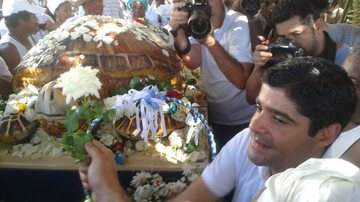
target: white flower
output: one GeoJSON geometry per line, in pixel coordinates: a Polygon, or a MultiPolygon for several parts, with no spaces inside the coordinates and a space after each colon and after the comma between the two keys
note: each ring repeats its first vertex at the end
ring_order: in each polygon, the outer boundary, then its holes
{"type": "MultiPolygon", "coordinates": [[[[60,42],[66,39],[70,36],[70,33],[67,31],[65,30],[61,32],[53,32],[53,36],[57,42],[60,42]]],[[[50,43],[50,40],[49,41],[50,43]]]]}
{"type": "Polygon", "coordinates": [[[148,184],[143,186],[138,187],[134,194],[134,200],[138,202],[148,201],[148,199],[152,196],[153,192],[153,188],[149,185],[148,184]]]}
{"type": "Polygon", "coordinates": [[[184,142],[184,138],[183,140],[184,135],[184,131],[180,129],[173,131],[170,135],[168,139],[169,139],[169,142],[170,146],[177,147],[179,148],[183,146],[184,142]]]}
{"type": "Polygon", "coordinates": [[[105,106],[105,109],[108,110],[112,109],[115,105],[117,98],[117,96],[112,96],[114,97],[108,97],[103,101],[105,106]]]}
{"type": "Polygon", "coordinates": [[[163,55],[166,55],[164,56],[169,57],[169,52],[167,50],[163,49],[162,50],[163,55]]]}
{"type": "Polygon", "coordinates": [[[169,190],[172,196],[174,196],[178,194],[183,191],[186,187],[186,184],[180,181],[175,182],[169,183],[169,190]]]}
{"type": "Polygon", "coordinates": [[[142,140],[138,140],[140,141],[136,142],[135,147],[136,151],[140,152],[143,151],[147,150],[149,148],[149,144],[142,140]]]}
{"type": "Polygon", "coordinates": [[[83,34],[83,40],[86,42],[90,42],[92,40],[92,36],[89,34],[83,34]]]}
{"type": "Polygon", "coordinates": [[[74,101],[83,96],[93,95],[99,98],[100,96],[98,92],[102,85],[100,81],[96,76],[99,70],[97,69],[93,69],[92,70],[90,66],[84,67],[78,64],[75,68],[71,68],[68,72],[61,74],[57,81],[59,82],[53,88],[62,88],[62,94],[66,96],[66,102],[68,105],[73,97],[74,101]]]}
{"type": "Polygon", "coordinates": [[[100,139],[99,141],[105,145],[107,146],[111,146],[113,143],[115,138],[114,137],[112,134],[102,134],[100,139]]]}
{"type": "Polygon", "coordinates": [[[151,177],[151,174],[147,172],[141,171],[143,172],[137,173],[136,172],[136,176],[133,177],[133,179],[130,184],[132,184],[130,185],[136,188],[145,184],[148,183],[151,177]]]}

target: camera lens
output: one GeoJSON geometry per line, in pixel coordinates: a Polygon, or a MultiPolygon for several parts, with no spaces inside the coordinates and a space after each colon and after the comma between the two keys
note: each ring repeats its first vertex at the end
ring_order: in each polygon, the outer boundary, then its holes
{"type": "Polygon", "coordinates": [[[196,39],[200,39],[205,38],[210,31],[211,30],[211,26],[210,22],[209,17],[205,12],[201,11],[196,11],[198,12],[193,12],[193,13],[190,17],[188,22],[188,26],[190,34],[196,39]]]}

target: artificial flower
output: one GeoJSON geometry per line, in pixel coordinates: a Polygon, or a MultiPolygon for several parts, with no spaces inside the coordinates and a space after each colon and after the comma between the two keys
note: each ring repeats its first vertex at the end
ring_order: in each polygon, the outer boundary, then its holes
{"type": "Polygon", "coordinates": [[[91,69],[91,66],[84,67],[80,65],[75,66],[77,67],[72,68],[67,72],[61,74],[57,81],[58,83],[53,88],[62,88],[62,94],[66,96],[66,103],[69,104],[72,99],[76,100],[81,97],[86,96],[93,95],[98,98],[100,98],[99,92],[98,92],[102,85],[100,81],[96,76],[99,70],[97,69],[91,69]]]}
{"type": "Polygon", "coordinates": [[[132,182],[131,180],[130,185],[135,187],[136,188],[140,186],[144,185],[149,182],[150,178],[151,178],[151,174],[149,172],[145,172],[143,171],[139,173],[136,173],[136,176],[134,176],[132,182]]]}

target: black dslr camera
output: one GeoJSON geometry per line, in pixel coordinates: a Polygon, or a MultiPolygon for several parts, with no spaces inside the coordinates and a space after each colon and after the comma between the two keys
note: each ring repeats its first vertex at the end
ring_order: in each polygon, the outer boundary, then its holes
{"type": "Polygon", "coordinates": [[[275,43],[271,43],[268,45],[268,49],[273,55],[273,57],[265,64],[264,68],[267,68],[272,66],[284,60],[289,58],[300,57],[304,55],[304,53],[303,49],[295,45],[293,41],[291,39],[283,37],[279,37],[276,41],[275,43]]]}
{"type": "Polygon", "coordinates": [[[187,1],[186,5],[184,7],[180,8],[180,10],[189,12],[190,16],[186,25],[187,26],[182,26],[185,32],[192,36],[196,39],[202,39],[206,37],[211,30],[210,17],[211,13],[211,9],[209,5],[208,0],[190,0],[192,1],[187,1]]]}

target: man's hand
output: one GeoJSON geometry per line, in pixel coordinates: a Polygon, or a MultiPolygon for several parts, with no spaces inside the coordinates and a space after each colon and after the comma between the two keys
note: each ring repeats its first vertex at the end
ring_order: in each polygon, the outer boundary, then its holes
{"type": "Polygon", "coordinates": [[[111,150],[110,150],[100,143],[96,141],[93,141],[85,144],[85,148],[91,158],[90,162],[87,162],[80,166],[79,171],[81,181],[84,188],[88,189],[93,191],[93,198],[99,201],[130,201],[128,197],[122,189],[119,183],[115,164],[114,155],[111,150]]]}
{"type": "Polygon", "coordinates": [[[255,68],[259,68],[265,65],[268,60],[273,56],[271,52],[268,51],[268,46],[269,42],[267,39],[266,41],[264,37],[260,37],[258,38],[262,41],[261,44],[257,45],[253,54],[253,57],[255,68]]]}
{"type": "Polygon", "coordinates": [[[187,24],[188,19],[189,17],[189,13],[185,11],[179,10],[181,8],[185,6],[187,4],[184,2],[176,2],[178,3],[174,3],[172,9],[171,13],[170,20],[169,24],[172,30],[176,30],[183,24],[187,24]]]}

